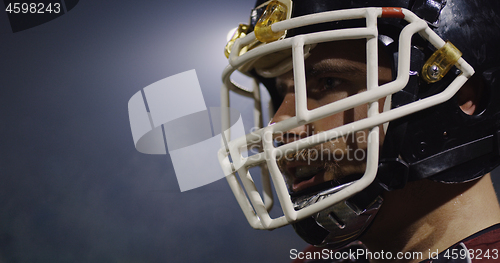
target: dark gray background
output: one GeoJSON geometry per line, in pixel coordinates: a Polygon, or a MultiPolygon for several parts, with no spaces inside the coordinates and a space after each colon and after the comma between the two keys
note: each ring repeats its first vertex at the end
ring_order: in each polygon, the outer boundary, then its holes
{"type": "MultiPolygon", "coordinates": [[[[6,19],[0,18],[0,262],[289,262],[290,249],[303,249],[306,245],[287,227],[269,232],[250,229],[225,180],[181,194],[168,156],[145,155],[135,151],[129,125],[127,103],[131,96],[144,87],[163,78],[192,69],[196,69],[208,108],[219,106],[220,75],[225,63],[223,52],[227,31],[246,21],[254,1],[82,1],[70,12],[50,22],[15,34],[7,32],[6,19]]],[[[251,102],[240,103],[250,111],[251,102]]]]}
{"type": "Polygon", "coordinates": [[[241,23],[246,23],[253,1],[82,1],[68,13],[45,24],[13,34],[8,32],[5,16],[0,16],[0,176],[0,262],[289,262],[290,248],[303,249],[306,245],[288,227],[270,232],[253,230],[246,221],[225,180],[181,194],[168,156],[144,155],[135,150],[129,125],[127,103],[131,96],[149,84],[178,73],[196,69],[208,108],[219,106],[220,76],[226,60],[223,54],[227,32],[241,23]]]}

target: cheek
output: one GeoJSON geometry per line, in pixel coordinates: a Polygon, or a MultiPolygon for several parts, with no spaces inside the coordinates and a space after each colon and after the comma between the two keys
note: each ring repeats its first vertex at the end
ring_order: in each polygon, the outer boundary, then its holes
{"type": "MultiPolygon", "coordinates": [[[[312,130],[316,133],[325,131],[366,118],[367,116],[368,105],[364,104],[348,110],[327,117],[312,123],[312,130]]],[[[315,109],[341,99],[347,97],[347,92],[339,92],[337,93],[327,95],[320,100],[308,99],[308,110],[315,109]]],[[[352,143],[356,144],[357,148],[366,148],[369,130],[361,130],[363,131],[358,131],[354,137],[350,136],[348,140],[352,143]]],[[[382,124],[380,127],[380,142],[382,145],[385,135],[382,124]]],[[[385,97],[379,100],[379,112],[383,111],[385,101],[385,97]]]]}
{"type": "Polygon", "coordinates": [[[308,97],[307,102],[307,106],[308,110],[311,110],[327,105],[343,99],[347,97],[348,93],[345,91],[339,91],[337,92],[329,93],[325,94],[320,98],[313,99],[308,97]]]}
{"type": "Polygon", "coordinates": [[[338,113],[333,115],[322,119],[315,122],[313,122],[313,127],[314,133],[317,133],[329,130],[343,125],[344,123],[344,113],[338,113]]]}
{"type": "MultiPolygon", "coordinates": [[[[335,114],[322,119],[317,121],[313,123],[313,129],[316,133],[328,130],[359,120],[363,119],[367,117],[367,105],[361,105],[354,108],[341,112],[335,114]]],[[[308,99],[308,110],[316,109],[323,106],[327,105],[333,102],[338,101],[347,97],[349,93],[345,92],[337,92],[326,95],[320,99],[308,99]]]]}

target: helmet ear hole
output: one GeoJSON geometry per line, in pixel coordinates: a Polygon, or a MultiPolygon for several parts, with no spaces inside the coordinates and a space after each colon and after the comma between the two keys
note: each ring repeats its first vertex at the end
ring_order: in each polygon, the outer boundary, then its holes
{"type": "Polygon", "coordinates": [[[465,114],[470,115],[479,115],[484,112],[488,103],[488,96],[484,83],[482,79],[479,75],[475,75],[467,81],[461,89],[457,92],[456,97],[457,102],[460,108],[465,114]]]}

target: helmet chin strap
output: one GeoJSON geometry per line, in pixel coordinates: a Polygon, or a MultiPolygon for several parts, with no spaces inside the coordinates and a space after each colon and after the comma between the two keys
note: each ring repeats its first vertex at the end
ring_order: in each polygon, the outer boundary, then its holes
{"type": "MultiPolygon", "coordinates": [[[[315,214],[310,217],[296,223],[292,224],[296,232],[302,239],[311,244],[317,246],[327,246],[331,248],[339,248],[357,239],[368,227],[374,218],[383,201],[380,195],[383,189],[378,182],[374,182],[366,189],[350,198],[336,204],[315,214]]],[[[296,210],[300,210],[302,208],[317,202],[351,185],[354,182],[350,182],[325,190],[294,198],[292,199],[296,210]]]]}

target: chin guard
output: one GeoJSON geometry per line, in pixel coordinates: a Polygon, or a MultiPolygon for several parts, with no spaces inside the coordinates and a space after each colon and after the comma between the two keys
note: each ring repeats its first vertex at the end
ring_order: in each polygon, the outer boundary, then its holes
{"type": "MultiPolygon", "coordinates": [[[[307,242],[316,246],[328,246],[332,248],[336,248],[341,247],[357,239],[371,223],[382,204],[382,199],[378,194],[380,189],[374,185],[369,191],[356,195],[349,199],[340,202],[308,218],[293,224],[292,225],[299,236],[307,242]],[[372,199],[367,204],[363,205],[366,201],[372,199]],[[372,196],[366,194],[371,192],[372,196]]],[[[294,207],[298,210],[306,206],[319,201],[343,189],[353,183],[348,183],[307,196],[294,199],[294,207]]]]}

